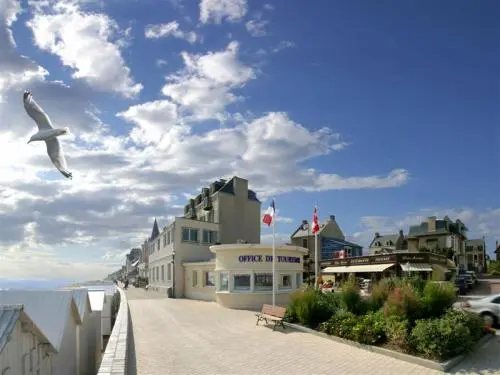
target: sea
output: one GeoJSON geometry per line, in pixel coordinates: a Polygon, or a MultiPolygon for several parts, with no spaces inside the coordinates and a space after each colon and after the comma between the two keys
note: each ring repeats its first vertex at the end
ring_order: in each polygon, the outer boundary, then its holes
{"type": "Polygon", "coordinates": [[[86,283],[84,282],[78,283],[73,280],[62,279],[44,280],[20,280],[0,279],[0,290],[49,290],[60,289],[65,287],[77,285],[88,288],[90,290],[105,290],[107,294],[112,293],[116,290],[116,286],[110,281],[94,282],[86,283]]]}

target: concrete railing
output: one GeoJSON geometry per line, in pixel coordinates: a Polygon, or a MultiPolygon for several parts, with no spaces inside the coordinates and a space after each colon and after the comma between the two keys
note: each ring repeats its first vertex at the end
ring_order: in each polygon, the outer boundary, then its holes
{"type": "Polygon", "coordinates": [[[129,329],[129,316],[127,299],[125,294],[122,289],[118,288],[120,295],[120,303],[113,329],[109,338],[101,364],[97,375],[127,375],[127,369],[129,329]]]}

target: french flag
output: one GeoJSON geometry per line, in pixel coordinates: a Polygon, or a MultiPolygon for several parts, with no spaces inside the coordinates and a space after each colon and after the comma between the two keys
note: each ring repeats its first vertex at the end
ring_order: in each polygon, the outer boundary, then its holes
{"type": "Polygon", "coordinates": [[[274,199],[273,199],[269,207],[265,213],[263,217],[263,223],[269,226],[273,223],[275,214],[275,204],[274,199]]]}

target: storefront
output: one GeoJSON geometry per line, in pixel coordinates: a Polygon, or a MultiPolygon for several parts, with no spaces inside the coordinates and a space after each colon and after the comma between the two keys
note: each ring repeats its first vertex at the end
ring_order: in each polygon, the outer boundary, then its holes
{"type": "Polygon", "coordinates": [[[448,279],[452,269],[449,262],[446,257],[434,254],[421,252],[404,252],[394,254],[356,257],[341,259],[325,260],[321,262],[322,274],[323,280],[328,280],[339,281],[344,279],[350,274],[374,280],[393,276],[418,275],[426,279],[440,280],[444,280],[448,279]]]}
{"type": "MultiPolygon", "coordinates": [[[[185,271],[185,287],[184,296],[188,298],[215,301],[224,307],[242,309],[260,309],[263,304],[272,304],[272,267],[273,259],[271,246],[258,244],[226,244],[210,246],[210,251],[215,254],[215,258],[208,262],[187,262],[183,263],[185,271]]],[[[276,279],[276,305],[286,306],[289,302],[290,294],[302,285],[303,255],[307,253],[307,249],[297,246],[285,245],[276,247],[275,275],[276,279]]]]}

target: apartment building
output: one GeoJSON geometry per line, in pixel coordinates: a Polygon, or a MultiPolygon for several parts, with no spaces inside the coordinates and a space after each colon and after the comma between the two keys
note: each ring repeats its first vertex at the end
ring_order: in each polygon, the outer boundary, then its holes
{"type": "MultiPolygon", "coordinates": [[[[320,228],[318,234],[318,249],[319,261],[330,259],[344,258],[362,256],[363,251],[362,246],[346,241],[343,233],[334,215],[330,215],[326,220],[320,224],[320,228]]],[[[291,244],[308,249],[308,254],[304,255],[304,278],[307,279],[314,275],[315,251],[315,235],[312,234],[312,229],[311,225],[307,220],[303,220],[301,225],[295,231],[291,236],[291,244]]]]}
{"type": "Polygon", "coordinates": [[[486,243],[484,238],[480,239],[470,239],[465,241],[465,259],[466,269],[475,271],[481,274],[486,268],[486,243]]]}
{"type": "Polygon", "coordinates": [[[260,218],[261,204],[254,191],[248,189],[248,181],[236,176],[229,180],[220,180],[213,183],[208,187],[202,188],[200,194],[189,201],[184,210],[184,217],[176,217],[174,221],[157,233],[153,233],[148,247],[148,270],[149,284],[151,289],[160,291],[175,297],[183,297],[184,285],[184,271],[183,262],[208,261],[214,256],[209,249],[210,245],[243,242],[256,244],[260,242],[260,233],[261,227],[260,218]]]}
{"type": "Polygon", "coordinates": [[[447,215],[442,219],[437,219],[436,216],[432,216],[418,225],[411,226],[409,230],[408,238],[408,251],[412,252],[419,251],[429,251],[446,257],[452,260],[463,269],[467,269],[465,253],[465,246],[467,238],[467,228],[458,218],[454,223],[447,215]]]}
{"type": "Polygon", "coordinates": [[[374,237],[372,241],[369,246],[369,255],[375,255],[388,254],[396,252],[408,250],[408,240],[401,229],[398,234],[389,234],[381,235],[380,233],[376,232],[374,237]]]}

